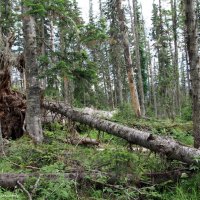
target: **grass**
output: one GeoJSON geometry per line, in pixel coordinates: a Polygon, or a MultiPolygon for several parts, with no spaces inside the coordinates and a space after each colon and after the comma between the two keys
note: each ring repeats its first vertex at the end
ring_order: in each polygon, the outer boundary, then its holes
{"type": "MultiPolygon", "coordinates": [[[[53,181],[49,181],[41,179],[36,191],[33,196],[35,200],[49,199],[47,200],[60,199],[78,199],[87,200],[91,199],[98,200],[102,199],[115,200],[143,199],[148,200],[155,199],[193,200],[200,199],[199,188],[200,179],[198,171],[190,178],[182,178],[177,182],[166,181],[161,184],[153,184],[149,177],[144,174],[168,171],[182,167],[180,162],[166,160],[158,155],[148,152],[134,151],[130,151],[128,143],[121,139],[105,133],[101,133],[101,143],[99,147],[74,146],[61,141],[70,135],[62,125],[57,123],[46,126],[44,145],[35,146],[29,138],[25,136],[16,141],[12,141],[5,147],[7,156],[1,158],[0,167],[2,173],[8,172],[21,173],[63,173],[75,171],[82,172],[88,172],[86,179],[80,184],[73,180],[67,180],[63,178],[53,181]],[[90,174],[95,171],[101,172],[95,179],[90,174]],[[137,186],[142,182],[144,185],[137,186]],[[28,166],[36,167],[31,169],[28,166]]],[[[184,123],[183,121],[172,122],[169,120],[157,120],[153,119],[147,120],[142,119],[137,120],[130,114],[129,118],[118,114],[112,119],[126,125],[144,130],[150,130],[157,134],[170,136],[190,146],[193,142],[191,134],[191,122],[184,123]]],[[[0,188],[0,199],[18,199],[22,200],[27,198],[23,191],[19,189],[11,191],[0,188]]],[[[83,125],[79,125],[83,137],[97,138],[98,132],[83,125]]],[[[28,191],[31,191],[36,179],[28,181],[25,186],[28,191]]]]}

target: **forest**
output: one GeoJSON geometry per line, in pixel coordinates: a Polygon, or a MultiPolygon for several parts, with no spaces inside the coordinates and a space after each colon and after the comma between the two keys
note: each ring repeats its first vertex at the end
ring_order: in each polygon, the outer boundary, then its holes
{"type": "Polygon", "coordinates": [[[0,200],[170,200],[200,200],[200,0],[156,0],[148,1],[149,9],[151,16],[148,20],[145,16],[144,1],[138,0],[4,0],[0,2],[0,170],[0,200]],[[88,13],[83,12],[80,2],[88,6],[88,13]]]}

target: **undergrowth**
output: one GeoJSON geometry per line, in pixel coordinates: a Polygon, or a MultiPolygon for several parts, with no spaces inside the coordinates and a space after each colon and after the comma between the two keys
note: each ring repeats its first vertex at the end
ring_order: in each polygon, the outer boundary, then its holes
{"type": "MultiPolygon", "coordinates": [[[[135,200],[165,200],[169,199],[180,200],[195,200],[200,199],[199,188],[199,178],[198,167],[193,176],[184,173],[178,180],[166,179],[164,172],[171,171],[187,167],[180,162],[167,160],[163,157],[136,146],[131,146],[125,141],[114,136],[91,129],[85,125],[76,124],[82,137],[98,138],[101,142],[99,146],[83,146],[67,144],[64,140],[71,135],[65,127],[57,123],[45,126],[45,140],[43,145],[35,146],[29,138],[25,136],[15,141],[11,141],[4,147],[6,156],[3,156],[0,163],[1,173],[26,173],[49,174],[57,174],[60,176],[52,180],[47,180],[44,176],[40,179],[34,193],[31,193],[35,184],[39,178],[31,178],[23,185],[32,195],[33,199],[40,200],[62,200],[66,199],[73,200],[77,199],[86,200],[105,200],[103,199],[112,200],[135,200]],[[67,173],[75,173],[84,177],[80,180],[74,179],[68,179],[63,176],[67,173]],[[148,174],[155,174],[161,172],[161,177],[151,178],[148,174]]],[[[133,114],[129,113],[124,107],[112,120],[146,131],[152,131],[156,134],[165,135],[173,137],[183,143],[190,145],[193,143],[191,133],[191,122],[175,121],[166,120],[144,119],[136,120],[133,114]]],[[[20,187],[13,190],[7,190],[0,188],[0,199],[16,199],[23,200],[27,199],[27,195],[20,187]]]]}

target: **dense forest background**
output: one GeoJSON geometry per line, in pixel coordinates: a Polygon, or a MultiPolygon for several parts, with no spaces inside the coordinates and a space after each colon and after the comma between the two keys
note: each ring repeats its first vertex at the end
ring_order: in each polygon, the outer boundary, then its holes
{"type": "Polygon", "coordinates": [[[0,177],[0,199],[54,199],[184,199],[200,199],[199,188],[200,124],[200,61],[199,57],[200,9],[200,0],[166,0],[152,1],[151,28],[147,32],[140,2],[136,0],[98,0],[99,10],[97,15],[94,11],[94,0],[89,0],[88,23],[84,22],[77,0],[6,0],[0,2],[0,139],[0,166],[2,170],[0,177]]]}

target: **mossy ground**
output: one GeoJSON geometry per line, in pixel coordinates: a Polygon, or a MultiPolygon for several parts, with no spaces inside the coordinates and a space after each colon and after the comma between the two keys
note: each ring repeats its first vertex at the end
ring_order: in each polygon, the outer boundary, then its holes
{"type": "MultiPolygon", "coordinates": [[[[168,171],[184,167],[182,163],[175,161],[170,161],[160,156],[140,148],[131,151],[127,142],[111,135],[101,133],[101,143],[99,147],[83,146],[79,146],[68,144],[61,141],[70,135],[64,127],[57,123],[45,128],[45,143],[36,147],[29,138],[25,136],[15,141],[11,141],[5,147],[6,156],[2,157],[0,164],[1,173],[42,173],[59,173],[61,174],[69,172],[88,172],[88,176],[83,182],[79,183],[74,180],[67,180],[62,177],[54,181],[49,181],[41,179],[33,196],[33,199],[41,200],[44,199],[52,200],[73,199],[81,199],[85,200],[92,199],[96,200],[105,199],[111,200],[118,199],[126,200],[137,199],[151,200],[156,199],[195,200],[200,199],[199,186],[200,182],[198,170],[192,177],[183,176],[176,182],[168,180],[158,184],[153,182],[146,174],[168,171]],[[93,171],[98,171],[101,175],[94,179],[90,175],[93,171]],[[114,182],[111,181],[113,176],[114,182]]],[[[188,145],[192,145],[193,142],[191,132],[191,122],[185,122],[179,121],[173,122],[169,120],[142,119],[138,120],[131,116],[125,118],[120,115],[116,115],[113,120],[117,121],[124,124],[144,130],[150,130],[157,134],[170,136],[188,145]]],[[[27,199],[26,195],[21,189],[17,188],[12,191],[0,189],[0,199],[27,199]]],[[[97,138],[98,132],[80,124],[81,135],[93,138],[97,138]]],[[[27,181],[25,186],[28,191],[31,191],[36,179],[27,181]]]]}

